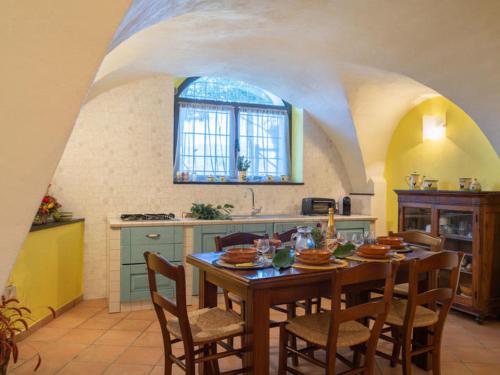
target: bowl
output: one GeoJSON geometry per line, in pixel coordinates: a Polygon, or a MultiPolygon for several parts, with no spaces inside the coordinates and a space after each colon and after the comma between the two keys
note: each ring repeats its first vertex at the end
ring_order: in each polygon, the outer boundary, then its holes
{"type": "Polygon", "coordinates": [[[226,262],[232,264],[236,264],[243,263],[252,262],[256,259],[257,255],[257,250],[254,248],[230,248],[221,255],[221,259],[226,262]]]}
{"type": "Polygon", "coordinates": [[[406,245],[403,238],[399,237],[383,236],[379,236],[381,237],[377,237],[377,243],[383,245],[389,245],[392,249],[402,248],[406,245]]]}
{"type": "Polygon", "coordinates": [[[378,256],[385,257],[391,249],[391,246],[387,245],[379,244],[366,244],[364,245],[363,245],[358,248],[358,252],[369,256],[378,256]]]}
{"type": "Polygon", "coordinates": [[[303,250],[296,255],[296,257],[301,263],[313,265],[317,265],[329,263],[331,256],[331,252],[327,249],[312,249],[310,250],[303,250]]]}

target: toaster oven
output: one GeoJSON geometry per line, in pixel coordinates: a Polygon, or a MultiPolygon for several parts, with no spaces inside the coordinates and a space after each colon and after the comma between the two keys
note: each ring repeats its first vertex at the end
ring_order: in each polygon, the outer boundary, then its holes
{"type": "Polygon", "coordinates": [[[311,197],[307,198],[303,198],[302,203],[302,215],[328,215],[329,208],[335,208],[335,200],[330,198],[316,198],[311,197]]]}

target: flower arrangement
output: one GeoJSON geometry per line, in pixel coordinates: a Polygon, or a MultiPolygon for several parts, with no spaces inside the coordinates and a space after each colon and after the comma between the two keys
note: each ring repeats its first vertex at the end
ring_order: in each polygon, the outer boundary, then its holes
{"type": "Polygon", "coordinates": [[[251,163],[251,161],[247,159],[242,155],[239,155],[237,159],[237,167],[238,171],[242,172],[246,172],[250,167],[251,163]]]}
{"type": "MultiPolygon", "coordinates": [[[[14,339],[16,334],[28,329],[28,325],[27,321],[30,320],[31,311],[27,308],[23,306],[19,306],[19,300],[12,298],[6,299],[3,295],[0,302],[0,375],[6,375],[10,358],[12,357],[13,362],[16,363],[18,359],[18,348],[14,339]]],[[[41,358],[39,354],[35,365],[34,372],[38,369],[41,363],[41,358]]],[[[50,308],[53,316],[55,316],[55,311],[50,308]]]]}
{"type": "Polygon", "coordinates": [[[326,234],[325,230],[322,229],[322,227],[321,223],[317,223],[315,227],[311,230],[311,235],[314,241],[316,250],[317,249],[321,249],[325,246],[326,234]]]}
{"type": "Polygon", "coordinates": [[[47,219],[57,213],[58,213],[58,210],[61,206],[54,197],[48,194],[48,188],[47,192],[43,198],[34,219],[34,224],[45,224],[47,221],[47,219]]]}

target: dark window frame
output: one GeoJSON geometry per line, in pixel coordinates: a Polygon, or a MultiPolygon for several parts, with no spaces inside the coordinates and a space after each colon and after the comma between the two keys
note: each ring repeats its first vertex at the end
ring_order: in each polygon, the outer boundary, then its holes
{"type": "MultiPolygon", "coordinates": [[[[175,90],[174,101],[174,129],[173,160],[173,164],[175,167],[175,159],[177,148],[179,120],[179,109],[181,103],[198,103],[212,105],[222,105],[231,106],[234,108],[235,120],[235,142],[234,157],[236,158],[239,147],[239,113],[240,107],[267,109],[275,109],[286,110],[288,114],[289,126],[289,152],[290,161],[291,163],[293,150],[292,145],[293,126],[292,119],[292,107],[290,103],[282,99],[284,106],[235,102],[219,101],[200,99],[181,98],[180,96],[187,87],[200,78],[200,76],[186,78],[175,90]]],[[[243,182],[229,181],[227,182],[218,182],[221,184],[258,184],[273,184],[268,182],[243,182]]],[[[187,184],[191,183],[196,184],[214,184],[214,182],[196,181],[182,182],[176,181],[174,175],[174,183],[182,183],[187,184]]],[[[278,182],[274,184],[280,184],[284,185],[289,184],[296,184],[300,185],[303,183],[287,182],[278,182]]],[[[290,173],[292,168],[290,163],[290,173]]]]}

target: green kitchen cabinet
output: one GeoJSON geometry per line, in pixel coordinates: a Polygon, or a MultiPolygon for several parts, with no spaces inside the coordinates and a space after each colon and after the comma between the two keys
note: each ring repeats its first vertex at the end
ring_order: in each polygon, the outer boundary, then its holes
{"type": "MultiPolygon", "coordinates": [[[[121,267],[120,271],[121,283],[120,293],[121,297],[121,302],[125,302],[148,299],[150,298],[144,254],[145,251],[156,252],[160,254],[170,261],[175,264],[182,264],[184,253],[184,228],[181,226],[169,226],[151,227],[143,227],[121,228],[121,267]]],[[[169,297],[173,297],[175,288],[171,281],[163,277],[158,277],[158,283],[159,291],[169,297]]]]}
{"type": "Polygon", "coordinates": [[[370,221],[336,221],[335,226],[336,230],[343,235],[346,240],[351,240],[354,234],[358,235],[362,235],[366,231],[370,231],[370,221]]]}

